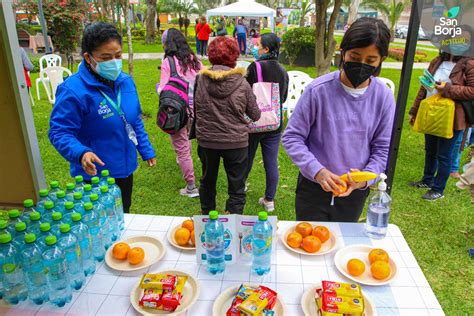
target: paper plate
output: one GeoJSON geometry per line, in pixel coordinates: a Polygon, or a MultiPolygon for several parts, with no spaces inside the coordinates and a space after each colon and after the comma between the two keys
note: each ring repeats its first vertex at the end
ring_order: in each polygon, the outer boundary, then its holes
{"type": "Polygon", "coordinates": [[[152,265],[161,260],[164,255],[166,251],[164,246],[162,242],[154,237],[148,236],[134,236],[123,240],[118,241],[111,246],[108,250],[105,257],[105,261],[107,265],[111,268],[115,270],[122,271],[133,271],[143,269],[148,267],[152,265]],[[132,265],[126,260],[118,260],[113,257],[112,252],[114,245],[119,242],[125,242],[129,244],[130,248],[137,247],[141,247],[145,252],[145,256],[144,261],[137,265],[132,265]]]}
{"type": "MultiPolygon", "coordinates": [[[[288,228],[285,233],[281,236],[281,240],[285,247],[291,251],[302,255],[313,256],[318,256],[327,254],[333,251],[337,248],[337,237],[333,231],[328,228],[330,234],[330,238],[326,242],[322,243],[321,249],[315,253],[311,253],[307,252],[301,248],[293,248],[288,245],[286,241],[289,234],[295,231],[296,225],[295,225],[288,228]]],[[[312,222],[313,228],[315,225],[312,222]]]]}
{"type": "MultiPolygon", "coordinates": [[[[302,297],[301,302],[302,309],[305,316],[312,316],[317,315],[317,307],[315,299],[315,292],[317,288],[321,288],[323,286],[320,284],[312,287],[305,292],[302,297]]],[[[374,304],[368,296],[363,292],[364,304],[364,316],[377,316],[376,309],[374,304]]]]}
{"type": "MultiPolygon", "coordinates": [[[[212,316],[219,316],[226,315],[227,310],[231,307],[234,298],[240,286],[234,286],[227,289],[218,296],[213,305],[213,311],[212,316]]],[[[273,309],[274,313],[274,316],[282,316],[287,314],[286,308],[280,296],[278,296],[277,301],[273,309]]]]}
{"type": "Polygon", "coordinates": [[[395,262],[390,257],[389,264],[391,268],[391,275],[387,279],[383,280],[378,280],[372,277],[370,270],[370,264],[368,258],[368,256],[371,250],[375,249],[375,247],[364,245],[352,245],[343,248],[338,251],[335,256],[334,259],[336,267],[343,275],[355,282],[366,285],[374,286],[378,286],[385,285],[389,283],[395,278],[397,271],[397,266],[395,262]],[[365,272],[361,275],[356,277],[349,274],[346,267],[349,260],[354,258],[359,259],[365,263],[366,267],[365,272]]]}
{"type": "Polygon", "coordinates": [[[139,286],[139,284],[133,289],[130,295],[130,300],[132,305],[137,312],[144,315],[166,315],[170,316],[183,314],[196,302],[200,295],[200,286],[198,282],[194,277],[187,273],[183,271],[177,270],[167,270],[158,272],[155,274],[171,274],[176,275],[187,276],[188,278],[183,291],[183,297],[180,304],[177,309],[173,312],[169,312],[165,311],[146,308],[139,306],[139,302],[143,294],[143,290],[139,286]]]}
{"type": "Polygon", "coordinates": [[[184,250],[191,251],[195,251],[197,247],[189,245],[187,246],[182,246],[177,243],[174,237],[176,231],[180,228],[181,228],[181,224],[179,225],[178,225],[172,229],[169,230],[167,236],[169,243],[173,246],[179,249],[184,250]]]}

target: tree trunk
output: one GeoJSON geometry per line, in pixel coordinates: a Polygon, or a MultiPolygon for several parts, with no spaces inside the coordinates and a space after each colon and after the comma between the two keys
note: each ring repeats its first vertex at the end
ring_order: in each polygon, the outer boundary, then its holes
{"type": "Polygon", "coordinates": [[[110,3],[110,12],[112,12],[112,21],[115,26],[116,24],[116,5],[115,0],[112,0],[110,3]]]}
{"type": "Polygon", "coordinates": [[[122,4],[124,16],[125,18],[125,23],[127,32],[128,44],[128,64],[129,74],[133,79],[133,72],[134,74],[133,65],[133,54],[132,41],[131,26],[131,22],[129,8],[128,0],[124,0],[122,4]]]}
{"type": "Polygon", "coordinates": [[[301,13],[299,25],[300,27],[304,27],[305,19],[305,15],[303,14],[304,12],[302,11],[301,11],[300,15],[301,13]]]}
{"type": "Polygon", "coordinates": [[[157,0],[147,0],[146,2],[147,6],[147,10],[146,29],[146,38],[145,40],[146,44],[154,44],[155,42],[155,24],[156,10],[157,0]]]}
{"type": "Polygon", "coordinates": [[[350,11],[348,17],[348,19],[347,24],[350,25],[357,19],[358,10],[361,3],[361,0],[352,0],[351,2],[350,11]]]}

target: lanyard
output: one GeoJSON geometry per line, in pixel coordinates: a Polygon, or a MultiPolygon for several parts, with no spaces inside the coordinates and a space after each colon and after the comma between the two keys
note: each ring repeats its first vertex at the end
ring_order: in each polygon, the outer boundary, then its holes
{"type": "Polygon", "coordinates": [[[112,100],[111,98],[100,89],[98,89],[99,91],[104,97],[111,106],[118,112],[119,116],[124,117],[126,117],[125,116],[121,108],[121,91],[120,87],[118,88],[117,103],[112,100]]]}

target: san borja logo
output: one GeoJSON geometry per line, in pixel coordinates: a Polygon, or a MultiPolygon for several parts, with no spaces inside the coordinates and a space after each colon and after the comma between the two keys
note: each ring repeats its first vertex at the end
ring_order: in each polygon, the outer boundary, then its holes
{"type": "Polygon", "coordinates": [[[101,101],[99,105],[98,114],[100,115],[104,118],[111,116],[112,111],[109,107],[104,98],[104,100],[101,101]]]}
{"type": "Polygon", "coordinates": [[[456,6],[451,8],[443,14],[445,16],[440,17],[439,24],[435,26],[434,31],[434,35],[441,36],[439,35],[449,36],[453,38],[462,34],[462,29],[458,25],[458,20],[456,19],[459,14],[460,10],[460,6],[456,6]]]}

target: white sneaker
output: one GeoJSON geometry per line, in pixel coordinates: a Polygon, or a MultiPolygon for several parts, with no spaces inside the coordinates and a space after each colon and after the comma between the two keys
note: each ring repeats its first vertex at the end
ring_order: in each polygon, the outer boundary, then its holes
{"type": "Polygon", "coordinates": [[[258,202],[260,205],[264,206],[265,210],[268,212],[273,212],[275,208],[275,206],[274,201],[266,201],[265,198],[260,198],[258,202]]]}
{"type": "Polygon", "coordinates": [[[190,190],[186,187],[187,188],[180,189],[180,192],[179,190],[181,196],[186,196],[190,198],[194,198],[199,197],[199,192],[198,188],[193,188],[195,189],[190,190]]]}

